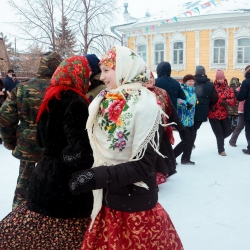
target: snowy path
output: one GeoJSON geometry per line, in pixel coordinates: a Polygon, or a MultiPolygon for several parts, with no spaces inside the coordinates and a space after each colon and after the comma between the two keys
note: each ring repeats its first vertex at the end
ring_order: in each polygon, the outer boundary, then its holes
{"type": "MultiPolygon", "coordinates": [[[[240,151],[246,147],[245,133],[242,132],[237,143],[238,147],[234,148],[228,145],[228,137],[225,142],[227,157],[218,156],[216,145],[215,137],[207,121],[202,126],[198,133],[196,144],[196,148],[193,152],[192,160],[196,162],[196,166],[186,166],[180,164],[180,158],[177,159],[178,165],[177,169],[178,173],[168,179],[167,183],[160,185],[159,200],[169,214],[179,234],[184,246],[184,250],[250,250],[250,244],[250,156],[244,154],[240,151]]],[[[12,154],[0,145],[0,220],[10,211],[18,172],[19,161],[10,155],[12,154]]],[[[178,133],[174,132],[177,143],[179,140],[178,133]]]]}

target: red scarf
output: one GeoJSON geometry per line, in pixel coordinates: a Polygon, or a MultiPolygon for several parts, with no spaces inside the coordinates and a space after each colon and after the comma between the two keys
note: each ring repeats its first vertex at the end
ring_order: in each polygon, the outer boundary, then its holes
{"type": "Polygon", "coordinates": [[[63,60],[54,73],[51,80],[51,84],[46,90],[45,96],[43,101],[39,109],[38,114],[36,120],[38,122],[41,116],[45,111],[49,111],[48,104],[50,100],[54,97],[59,100],[60,99],[60,95],[62,91],[71,90],[77,93],[84,98],[89,105],[89,99],[84,95],[87,93],[89,85],[89,78],[91,70],[87,61],[86,57],[80,56],[73,56],[64,60],[63,60]]]}

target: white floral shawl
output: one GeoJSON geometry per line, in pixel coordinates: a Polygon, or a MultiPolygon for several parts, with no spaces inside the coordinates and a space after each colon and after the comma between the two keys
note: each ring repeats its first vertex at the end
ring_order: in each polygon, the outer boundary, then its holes
{"type": "MultiPolygon", "coordinates": [[[[163,112],[157,103],[155,95],[145,87],[141,85],[141,81],[148,81],[150,72],[142,58],[133,51],[128,48],[120,46],[116,46],[112,53],[115,51],[116,67],[115,66],[116,76],[117,88],[107,92],[103,90],[91,103],[89,107],[89,117],[87,123],[87,128],[91,146],[93,150],[94,160],[93,168],[103,165],[109,166],[130,161],[137,161],[143,157],[148,144],[149,143],[160,155],[159,150],[158,140],[155,142],[155,135],[158,135],[158,129],[161,122],[161,116],[163,112]]],[[[102,206],[103,190],[93,190],[94,200],[94,205],[91,217],[92,221],[90,227],[90,231],[96,217],[102,206]]],[[[149,187],[143,182],[133,184],[146,188],[149,187]]]]}

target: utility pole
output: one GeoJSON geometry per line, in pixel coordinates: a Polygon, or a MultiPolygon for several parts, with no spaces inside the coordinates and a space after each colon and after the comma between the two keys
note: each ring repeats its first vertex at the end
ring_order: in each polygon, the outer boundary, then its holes
{"type": "Polygon", "coordinates": [[[62,6],[62,38],[61,36],[62,42],[61,49],[62,57],[65,58],[65,25],[64,10],[64,2],[65,1],[61,0],[62,6]]]}
{"type": "Polygon", "coordinates": [[[15,54],[14,52],[15,56],[16,57],[16,36],[14,42],[15,40],[14,44],[15,48],[15,52],[14,50],[15,54]]]}

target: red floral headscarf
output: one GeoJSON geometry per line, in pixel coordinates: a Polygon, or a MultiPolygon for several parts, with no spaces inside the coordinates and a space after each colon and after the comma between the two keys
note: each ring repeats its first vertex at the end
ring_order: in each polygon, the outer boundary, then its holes
{"type": "Polygon", "coordinates": [[[51,84],[46,90],[43,102],[40,107],[38,113],[37,118],[37,122],[39,121],[42,114],[45,110],[48,110],[48,103],[54,96],[56,99],[60,99],[60,94],[62,91],[71,90],[76,92],[83,97],[89,103],[88,98],[84,95],[87,93],[89,86],[89,79],[91,70],[88,61],[86,57],[82,56],[73,56],[63,60],[54,73],[51,79],[51,84]]]}

